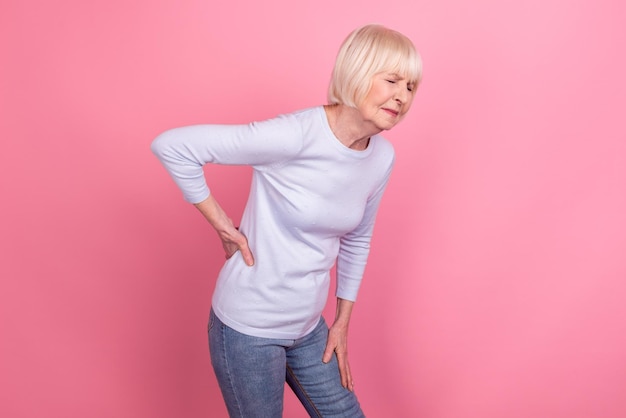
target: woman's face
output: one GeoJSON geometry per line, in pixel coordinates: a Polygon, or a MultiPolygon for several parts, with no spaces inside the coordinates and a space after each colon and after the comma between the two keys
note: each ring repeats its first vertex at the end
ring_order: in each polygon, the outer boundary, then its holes
{"type": "Polygon", "coordinates": [[[415,85],[399,75],[392,72],[383,72],[374,75],[371,87],[368,93],[359,106],[357,107],[366,122],[372,123],[375,127],[381,130],[389,130],[399,122],[403,118],[410,108],[414,95],[415,85]]]}

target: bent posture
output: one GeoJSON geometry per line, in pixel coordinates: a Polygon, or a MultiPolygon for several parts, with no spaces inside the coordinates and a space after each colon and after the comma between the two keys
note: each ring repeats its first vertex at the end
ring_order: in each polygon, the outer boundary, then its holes
{"type": "Polygon", "coordinates": [[[402,34],[379,25],[367,25],[352,32],[341,46],[331,78],[328,105],[315,107],[244,125],[199,125],[168,130],[153,141],[152,148],[189,202],[194,204],[219,235],[227,259],[219,275],[213,296],[209,324],[209,341],[212,364],[231,417],[278,417],[282,415],[284,382],[288,383],[312,417],[364,417],[356,397],[347,355],[348,325],[368,256],[377,210],[393,166],[394,152],[392,145],[378,134],[395,126],[408,112],[421,76],[421,61],[411,41],[402,34]],[[209,190],[201,167],[209,163],[253,166],[252,185],[240,226],[236,227],[209,190]],[[335,320],[328,329],[321,315],[328,293],[331,268],[337,263],[337,307],[335,320]]]}

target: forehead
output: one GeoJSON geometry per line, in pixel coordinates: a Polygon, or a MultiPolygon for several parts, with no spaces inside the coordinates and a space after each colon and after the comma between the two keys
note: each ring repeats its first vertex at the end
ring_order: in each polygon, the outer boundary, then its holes
{"type": "Polygon", "coordinates": [[[416,79],[419,77],[420,69],[420,63],[414,51],[398,50],[389,50],[382,56],[379,64],[379,68],[401,76],[407,79],[416,79]]]}

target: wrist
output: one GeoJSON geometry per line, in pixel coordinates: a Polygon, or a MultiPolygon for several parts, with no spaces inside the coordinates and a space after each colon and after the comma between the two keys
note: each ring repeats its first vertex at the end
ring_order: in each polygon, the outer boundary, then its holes
{"type": "Polygon", "coordinates": [[[201,202],[194,204],[194,205],[202,214],[218,233],[221,232],[226,231],[231,224],[231,221],[218,203],[212,195],[209,195],[209,197],[201,202]]]}

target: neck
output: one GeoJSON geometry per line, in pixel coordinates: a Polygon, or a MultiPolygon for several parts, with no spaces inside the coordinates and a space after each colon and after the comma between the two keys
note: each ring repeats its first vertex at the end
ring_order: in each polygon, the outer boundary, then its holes
{"type": "Polygon", "coordinates": [[[364,120],[359,110],[355,108],[339,104],[334,105],[328,105],[324,106],[330,127],[334,134],[341,143],[347,147],[356,150],[365,150],[369,143],[370,137],[382,131],[364,120]]]}

